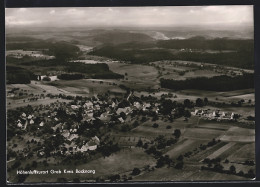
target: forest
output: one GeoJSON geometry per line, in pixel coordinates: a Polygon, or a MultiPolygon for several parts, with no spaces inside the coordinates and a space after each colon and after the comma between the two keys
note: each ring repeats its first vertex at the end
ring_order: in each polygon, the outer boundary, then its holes
{"type": "Polygon", "coordinates": [[[254,88],[254,74],[245,74],[241,76],[231,77],[225,75],[212,77],[213,78],[202,77],[184,80],[176,80],[164,79],[160,79],[161,87],[175,90],[196,89],[200,90],[219,91],[231,91],[235,90],[244,89],[254,88]]]}
{"type": "Polygon", "coordinates": [[[89,54],[93,55],[102,56],[124,61],[128,61],[132,63],[141,63],[143,64],[155,61],[164,60],[178,60],[191,61],[223,65],[241,68],[254,69],[254,44],[253,40],[234,40],[223,38],[210,40],[204,38],[196,37],[191,39],[179,40],[160,40],[156,42],[144,42],[140,43],[136,42],[127,43],[116,45],[104,45],[101,47],[94,48],[94,50],[89,54]],[[185,51],[180,51],[180,49],[190,49],[195,51],[189,52],[185,51]],[[216,53],[210,53],[204,50],[216,50],[216,53]],[[172,50],[176,50],[173,53],[172,50]],[[226,50],[227,52],[223,52],[226,50]]]}

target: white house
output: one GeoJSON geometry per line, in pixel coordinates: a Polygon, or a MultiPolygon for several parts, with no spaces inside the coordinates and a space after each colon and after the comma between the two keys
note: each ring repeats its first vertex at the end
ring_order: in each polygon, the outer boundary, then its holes
{"type": "Polygon", "coordinates": [[[17,127],[22,128],[23,124],[22,126],[21,122],[18,122],[17,127]]]}
{"type": "Polygon", "coordinates": [[[42,122],[38,125],[42,127],[43,125],[44,127],[44,122],[42,122]]]}

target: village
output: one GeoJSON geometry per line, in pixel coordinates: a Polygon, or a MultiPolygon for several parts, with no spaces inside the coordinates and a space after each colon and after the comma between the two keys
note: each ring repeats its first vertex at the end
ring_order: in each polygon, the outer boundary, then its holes
{"type": "MultiPolygon", "coordinates": [[[[253,27],[238,20],[240,26],[236,27],[226,20],[225,12],[227,7],[212,22],[224,24],[210,24],[212,16],[218,12],[206,7],[173,7],[135,7],[135,11],[129,7],[89,7],[57,9],[53,7],[41,9],[6,9],[6,21],[11,25],[6,30],[6,137],[6,166],[8,183],[68,183],[164,181],[254,180],[256,171],[255,152],[255,117],[254,32],[253,27]],[[33,175],[23,171],[52,171],[95,171],[91,173],[64,172],[33,175]],[[180,14],[184,21],[179,26],[171,25],[173,14],[180,14]],[[199,22],[191,19],[191,14],[196,18],[201,15],[199,22]],[[111,19],[111,15],[117,15],[119,19],[111,19]],[[27,21],[31,16],[35,21],[27,21]],[[159,20],[170,21],[166,23],[159,20]]],[[[243,10],[237,10],[242,17],[243,10]]],[[[231,12],[238,7],[232,7],[231,12]]]]}
{"type": "MultiPolygon", "coordinates": [[[[97,121],[101,122],[104,126],[119,125],[123,126],[124,124],[131,123],[135,120],[135,116],[147,114],[155,119],[164,118],[173,119],[185,116],[185,121],[188,121],[189,116],[197,116],[203,119],[222,121],[236,121],[242,116],[234,112],[226,112],[218,110],[210,111],[210,109],[195,109],[195,111],[191,108],[186,108],[185,105],[173,103],[169,100],[168,104],[165,100],[158,100],[150,96],[144,99],[149,101],[143,101],[132,93],[131,93],[125,98],[113,98],[100,96],[89,98],[85,97],[82,101],[82,97],[77,98],[72,96],[68,97],[64,96],[64,99],[69,99],[68,102],[61,102],[58,100],[47,105],[41,105],[33,107],[30,112],[22,112],[23,108],[19,108],[20,114],[15,120],[10,117],[15,123],[8,125],[18,128],[22,133],[33,132],[37,135],[38,132],[48,127],[53,137],[57,134],[61,134],[68,143],[61,144],[52,151],[50,155],[54,155],[58,153],[64,155],[74,154],[78,152],[83,153],[96,150],[100,143],[100,138],[96,133],[91,137],[87,137],[88,141],[84,140],[79,143],[80,135],[79,129],[80,131],[86,123],[91,130],[97,121]],[[69,121],[63,120],[68,116],[69,121]],[[165,109],[170,109],[169,111],[165,111],[165,109]],[[61,151],[65,149],[67,151],[61,151]]],[[[46,153],[44,147],[38,151],[39,155],[44,156],[46,153]]],[[[63,95],[55,95],[47,94],[46,97],[54,97],[58,99],[63,95]]],[[[45,97],[43,93],[42,97],[45,97]]]]}

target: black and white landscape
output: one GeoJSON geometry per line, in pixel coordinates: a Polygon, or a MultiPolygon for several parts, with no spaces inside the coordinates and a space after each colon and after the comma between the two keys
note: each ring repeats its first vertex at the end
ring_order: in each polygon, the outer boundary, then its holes
{"type": "Polygon", "coordinates": [[[154,181],[202,181],[225,180],[252,180],[255,176],[255,116],[253,10],[252,6],[189,6],[185,7],[105,7],[65,8],[6,8],[6,85],[7,107],[7,182],[12,183],[55,182],[109,182],[154,181]]]}

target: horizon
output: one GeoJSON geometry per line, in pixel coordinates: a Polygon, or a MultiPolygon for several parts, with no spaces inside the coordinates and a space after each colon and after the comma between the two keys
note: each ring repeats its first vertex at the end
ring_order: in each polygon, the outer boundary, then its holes
{"type": "Polygon", "coordinates": [[[214,27],[225,29],[235,27],[241,28],[246,27],[253,27],[254,20],[253,19],[253,6],[245,6],[237,5],[235,6],[182,6],[160,7],[101,7],[67,8],[6,8],[6,14],[5,18],[6,24],[6,28],[28,28],[32,27],[61,28],[83,28],[87,27],[108,28],[118,27],[141,28],[150,28],[152,27],[156,28],[193,27],[201,28],[205,27],[209,29],[217,29],[214,27]]]}

